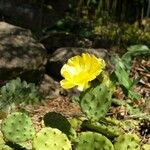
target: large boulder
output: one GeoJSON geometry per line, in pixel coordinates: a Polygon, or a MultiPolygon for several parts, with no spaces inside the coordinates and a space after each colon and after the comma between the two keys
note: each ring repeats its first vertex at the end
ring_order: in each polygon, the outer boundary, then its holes
{"type": "Polygon", "coordinates": [[[21,26],[22,27],[31,29],[37,31],[38,29],[42,29],[47,27],[51,27],[56,24],[57,21],[64,16],[65,11],[69,8],[69,4],[68,0],[56,0],[55,2],[52,0],[47,1],[43,0],[38,1],[32,0],[0,0],[0,15],[2,15],[5,20],[6,21],[15,25],[21,26]]]}
{"type": "Polygon", "coordinates": [[[45,47],[48,51],[48,53],[52,53],[57,49],[63,47],[85,47],[87,48],[92,47],[92,41],[88,40],[90,39],[78,37],[77,35],[66,32],[58,31],[60,32],[51,32],[46,34],[48,35],[42,36],[44,37],[40,40],[41,42],[45,47]]]}
{"type": "Polygon", "coordinates": [[[47,60],[46,57],[46,51],[42,44],[38,43],[33,37],[33,36],[30,31],[19,27],[8,24],[4,22],[0,22],[0,79],[2,80],[6,80],[14,78],[19,76],[20,77],[26,80],[34,82],[38,81],[43,73],[44,69],[44,65],[45,65],[47,60]]]}
{"type": "Polygon", "coordinates": [[[50,57],[47,63],[46,69],[48,74],[53,76],[59,78],[61,77],[60,72],[61,69],[65,62],[71,57],[76,56],[74,55],[79,55],[84,52],[86,52],[96,55],[98,57],[106,59],[108,57],[107,52],[107,50],[106,49],[102,49],[84,48],[67,47],[63,47],[65,48],[58,48],[50,57]]]}
{"type": "Polygon", "coordinates": [[[50,54],[54,52],[57,49],[61,47],[73,47],[78,46],[78,39],[74,34],[70,34],[65,32],[50,32],[52,33],[48,33],[48,35],[47,35],[41,39],[41,43],[43,44],[50,54]]]}

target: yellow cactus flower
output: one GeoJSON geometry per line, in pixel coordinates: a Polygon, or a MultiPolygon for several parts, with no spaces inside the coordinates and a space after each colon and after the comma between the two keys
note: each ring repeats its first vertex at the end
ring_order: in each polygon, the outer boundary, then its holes
{"type": "Polygon", "coordinates": [[[69,89],[74,87],[77,86],[77,88],[81,91],[88,88],[90,86],[89,82],[93,80],[101,73],[105,66],[105,62],[103,59],[95,57],[94,55],[86,53],[83,53],[82,56],[77,55],[69,59],[67,63],[63,66],[61,70],[61,75],[66,79],[64,79],[61,81],[60,82],[61,86],[65,89],[69,89]]]}

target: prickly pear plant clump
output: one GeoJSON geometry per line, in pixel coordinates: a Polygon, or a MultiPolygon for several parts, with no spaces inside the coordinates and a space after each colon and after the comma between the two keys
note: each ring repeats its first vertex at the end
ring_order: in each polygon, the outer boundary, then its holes
{"type": "Polygon", "coordinates": [[[78,150],[114,150],[114,148],[110,140],[108,139],[104,136],[98,133],[94,132],[93,132],[87,131],[89,132],[84,132],[80,134],[78,138],[78,142],[75,145],[75,149],[78,150]]]}
{"type": "Polygon", "coordinates": [[[135,134],[132,134],[128,133],[130,134],[125,134],[121,135],[117,138],[115,144],[114,142],[114,146],[115,150],[140,150],[140,141],[139,137],[135,134]]]}
{"type": "Polygon", "coordinates": [[[10,106],[13,104],[32,104],[38,102],[39,102],[40,98],[40,97],[39,93],[34,84],[30,83],[25,82],[27,81],[22,81],[20,80],[22,79],[18,78],[14,80],[11,80],[5,85],[0,88],[0,96],[1,94],[0,101],[0,110],[10,106]]]}
{"type": "Polygon", "coordinates": [[[7,141],[10,141],[15,143],[22,142],[32,139],[35,133],[35,132],[31,118],[26,115],[26,114],[18,112],[14,112],[16,113],[13,113],[7,116],[7,118],[3,120],[1,127],[2,132],[4,136],[7,141]]]}
{"type": "Polygon", "coordinates": [[[36,150],[69,150],[73,149],[71,147],[71,143],[68,139],[66,135],[60,131],[60,130],[48,127],[44,128],[42,128],[36,135],[33,140],[33,149],[36,150]]]}

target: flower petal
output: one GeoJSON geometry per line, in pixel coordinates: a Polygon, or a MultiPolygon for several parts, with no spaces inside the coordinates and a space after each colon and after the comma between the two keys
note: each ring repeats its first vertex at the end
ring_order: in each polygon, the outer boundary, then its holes
{"type": "Polygon", "coordinates": [[[80,64],[81,56],[75,56],[71,58],[70,58],[67,63],[68,65],[76,67],[77,66],[80,64]]]}
{"type": "Polygon", "coordinates": [[[65,89],[69,89],[74,87],[75,85],[71,82],[65,79],[64,79],[60,81],[60,85],[65,89]]]}
{"type": "Polygon", "coordinates": [[[62,67],[61,71],[61,75],[65,78],[68,79],[72,78],[73,75],[77,73],[75,67],[72,67],[67,64],[66,64],[62,67]]]}
{"type": "Polygon", "coordinates": [[[85,90],[90,87],[90,84],[88,83],[85,83],[78,85],[77,89],[81,91],[85,90]]]}

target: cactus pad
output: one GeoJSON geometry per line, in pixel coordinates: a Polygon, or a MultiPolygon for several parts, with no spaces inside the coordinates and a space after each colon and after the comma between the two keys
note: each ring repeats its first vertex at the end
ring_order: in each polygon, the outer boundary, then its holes
{"type": "Polygon", "coordinates": [[[91,122],[93,123],[86,121],[84,121],[82,125],[84,127],[90,130],[98,132],[104,135],[109,138],[113,138],[118,136],[123,133],[124,133],[123,129],[118,126],[110,125],[106,125],[102,123],[96,122],[91,122]]]}
{"type": "Polygon", "coordinates": [[[99,85],[94,85],[92,86],[80,95],[80,103],[79,101],[82,110],[86,115],[89,118],[87,119],[95,120],[99,120],[100,118],[105,116],[111,104],[111,102],[112,90],[109,88],[104,84],[99,84],[101,85],[97,84],[99,85]]]}
{"type": "Polygon", "coordinates": [[[16,113],[13,113],[7,116],[7,118],[3,120],[1,128],[2,131],[4,136],[6,139],[7,140],[15,143],[22,142],[32,139],[35,133],[35,132],[31,119],[26,114],[18,112],[14,112],[16,113]]]}
{"type": "Polygon", "coordinates": [[[140,150],[140,141],[139,137],[135,134],[127,133],[129,134],[125,134],[121,135],[117,138],[115,143],[114,144],[115,150],[140,150]]]}
{"type": "Polygon", "coordinates": [[[71,150],[71,143],[68,139],[66,135],[60,131],[60,130],[48,127],[44,127],[46,128],[42,128],[36,135],[33,140],[33,149],[36,150],[71,150]]]}
{"type": "Polygon", "coordinates": [[[70,122],[67,120],[67,118],[59,113],[54,112],[50,112],[46,114],[45,115],[43,119],[44,123],[44,125],[47,127],[56,128],[63,132],[64,133],[68,135],[70,134],[70,130],[71,126],[70,122]]]}
{"type": "Polygon", "coordinates": [[[2,133],[0,131],[0,150],[2,149],[5,144],[5,141],[4,141],[2,133]]]}
{"type": "Polygon", "coordinates": [[[79,138],[77,144],[75,144],[75,149],[78,150],[114,150],[114,148],[110,140],[108,139],[104,136],[98,133],[94,132],[93,132],[87,131],[89,132],[84,132],[79,135],[79,138]]]}
{"type": "Polygon", "coordinates": [[[4,145],[2,149],[0,150],[14,150],[14,149],[8,146],[9,145],[4,145]]]}
{"type": "Polygon", "coordinates": [[[142,146],[142,150],[150,150],[150,144],[145,144],[143,145],[142,146]]]}

